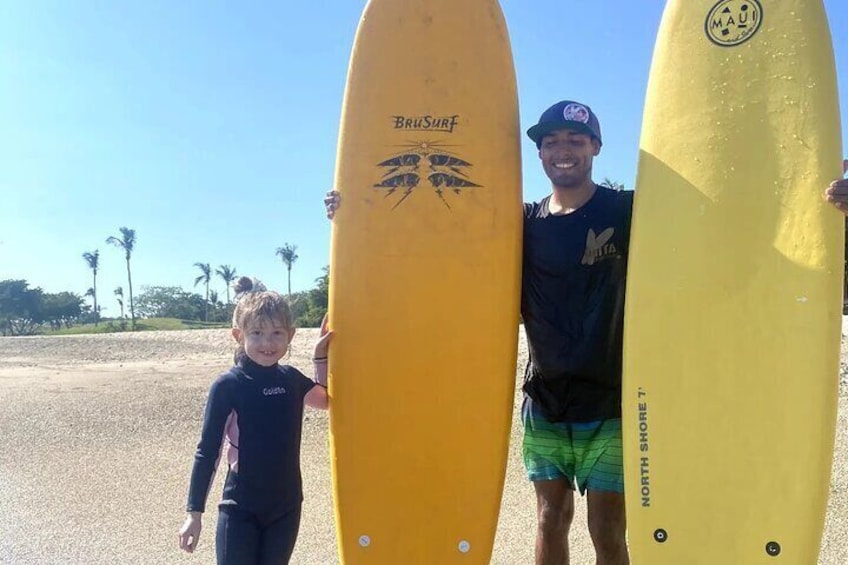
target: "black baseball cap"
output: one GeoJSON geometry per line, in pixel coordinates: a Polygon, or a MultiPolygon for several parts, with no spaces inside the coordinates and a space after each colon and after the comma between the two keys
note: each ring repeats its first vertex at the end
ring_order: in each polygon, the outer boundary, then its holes
{"type": "Polygon", "coordinates": [[[527,134],[536,144],[537,148],[541,148],[541,141],[544,136],[559,129],[573,129],[585,132],[598,140],[599,144],[602,144],[601,130],[597,117],[588,105],[566,99],[555,104],[543,112],[537,124],[528,129],[527,134]]]}

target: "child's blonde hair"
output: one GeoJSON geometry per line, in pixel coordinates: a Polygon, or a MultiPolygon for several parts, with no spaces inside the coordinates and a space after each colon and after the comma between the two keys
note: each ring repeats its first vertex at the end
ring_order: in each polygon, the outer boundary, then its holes
{"type": "Polygon", "coordinates": [[[264,284],[257,280],[246,277],[240,277],[233,285],[237,301],[234,309],[232,323],[233,327],[242,330],[250,323],[258,321],[264,321],[281,325],[287,330],[291,330],[294,326],[290,307],[284,298],[277,292],[267,290],[264,284]]]}

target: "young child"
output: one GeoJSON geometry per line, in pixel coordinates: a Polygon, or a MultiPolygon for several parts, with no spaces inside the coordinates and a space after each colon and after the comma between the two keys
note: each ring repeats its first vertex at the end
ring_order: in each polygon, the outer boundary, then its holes
{"type": "Polygon", "coordinates": [[[277,364],[288,352],[295,331],[290,310],[283,297],[255,280],[242,276],[233,287],[240,296],[234,311],[232,334],[238,345],[235,365],[215,380],[209,392],[202,429],[191,476],[187,507],[188,515],[179,533],[180,548],[191,553],[196,548],[201,530],[201,518],[224,441],[227,445],[228,471],[219,510],[216,544],[217,565],[287,564],[293,551],[299,527],[302,497],[300,446],[304,405],[322,409],[328,408],[327,379],[327,351],[332,332],[328,332],[325,319],[314,349],[315,380],[310,380],[294,367],[277,364]]]}

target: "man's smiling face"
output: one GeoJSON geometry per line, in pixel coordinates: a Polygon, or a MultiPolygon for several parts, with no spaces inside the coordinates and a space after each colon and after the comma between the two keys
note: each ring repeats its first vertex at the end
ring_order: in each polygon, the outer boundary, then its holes
{"type": "Polygon", "coordinates": [[[594,137],[582,131],[574,129],[561,129],[553,131],[542,138],[539,152],[539,156],[546,174],[550,179],[554,186],[562,188],[577,188],[591,178],[593,159],[600,151],[600,144],[594,137]]]}

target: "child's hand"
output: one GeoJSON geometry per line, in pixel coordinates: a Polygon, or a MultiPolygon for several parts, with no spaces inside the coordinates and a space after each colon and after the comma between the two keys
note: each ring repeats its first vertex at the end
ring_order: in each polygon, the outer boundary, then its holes
{"type": "Polygon", "coordinates": [[[190,512],[179,532],[179,544],[181,549],[189,553],[193,552],[197,546],[202,526],[201,512],[190,512]]]}
{"type": "Polygon", "coordinates": [[[328,354],[329,342],[333,336],[333,332],[328,330],[327,323],[328,325],[328,319],[326,315],[322,321],[319,338],[316,343],[314,349],[313,360],[318,361],[326,361],[328,354]]]}

